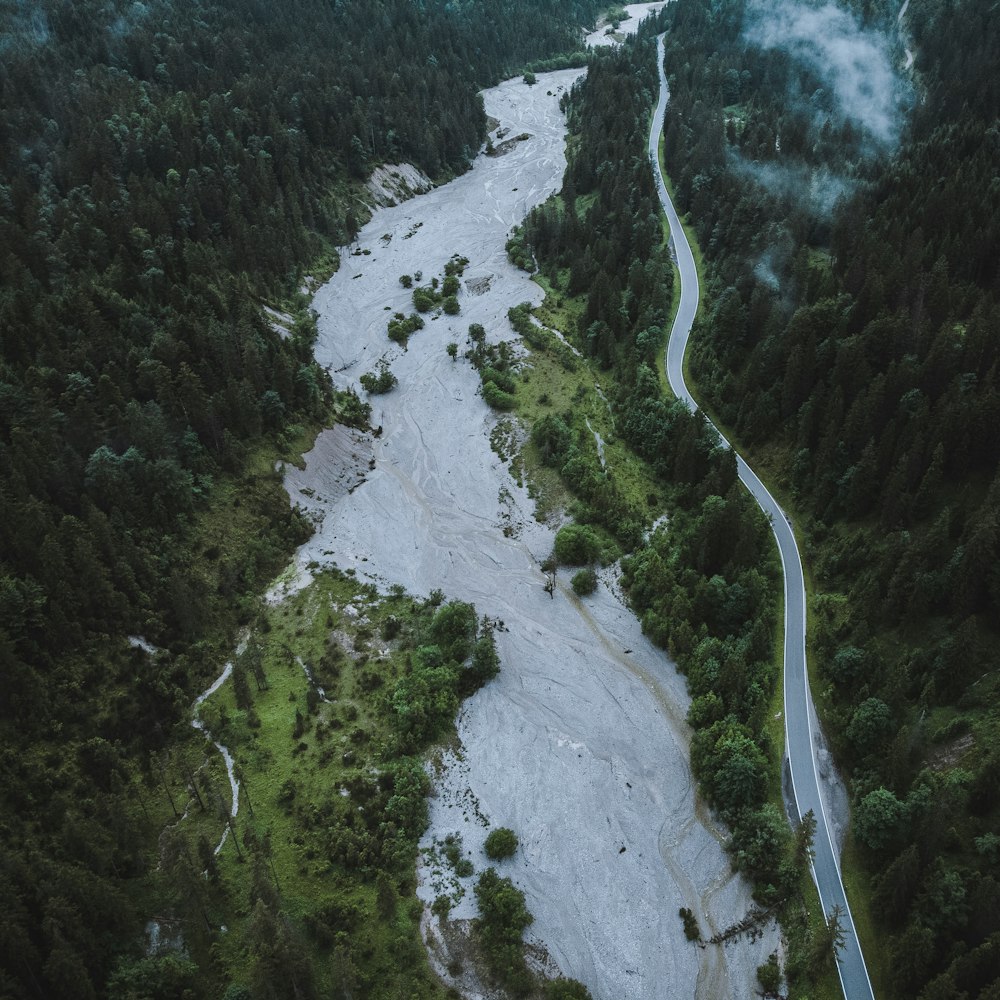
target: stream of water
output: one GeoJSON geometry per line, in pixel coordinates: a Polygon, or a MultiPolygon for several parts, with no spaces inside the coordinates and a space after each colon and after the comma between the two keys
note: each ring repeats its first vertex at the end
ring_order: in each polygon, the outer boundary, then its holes
{"type": "MultiPolygon", "coordinates": [[[[206,690],[196,698],[193,708],[191,724],[211,741],[223,758],[231,791],[230,816],[236,818],[239,807],[239,784],[235,776],[234,761],[228,748],[212,738],[206,724],[199,716],[199,709],[202,703],[219,689],[232,673],[233,665],[229,660],[220,674],[206,690]]],[[[214,850],[217,856],[224,845],[229,833],[228,824],[224,829],[220,839],[214,850]]]]}

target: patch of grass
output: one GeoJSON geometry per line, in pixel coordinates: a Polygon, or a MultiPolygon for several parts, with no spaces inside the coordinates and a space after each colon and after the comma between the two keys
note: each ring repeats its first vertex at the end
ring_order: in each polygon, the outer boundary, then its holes
{"type": "Polygon", "coordinates": [[[292,314],[309,309],[312,301],[312,292],[322,286],[340,269],[340,254],[335,244],[322,234],[314,233],[310,235],[316,249],[311,262],[307,267],[299,272],[298,277],[285,296],[279,300],[279,308],[283,311],[292,314]],[[311,291],[303,291],[302,287],[307,287],[311,291]]]}
{"type": "MultiPolygon", "coordinates": [[[[777,766],[771,768],[768,777],[768,800],[784,814],[785,810],[782,790],[784,750],[785,746],[785,723],[783,685],[784,600],[783,591],[780,591],[775,623],[773,664],[777,680],[768,706],[766,722],[764,728],[772,749],[772,757],[777,760],[777,766]]],[[[771,557],[778,558],[776,544],[771,557]]]]}
{"type": "MultiPolygon", "coordinates": [[[[782,909],[781,925],[788,942],[786,968],[798,962],[807,960],[813,940],[822,932],[825,924],[817,893],[810,874],[807,870],[802,876],[796,897],[786,903],[782,909]]],[[[806,989],[799,988],[793,991],[792,996],[807,997],[811,1000],[842,1000],[843,994],[836,969],[831,965],[810,981],[806,989]]]]}
{"type": "Polygon", "coordinates": [[[583,221],[590,209],[596,201],[598,196],[598,192],[594,191],[587,194],[583,195],[577,197],[575,207],[577,216],[583,221]]]}
{"type": "Polygon", "coordinates": [[[314,257],[308,272],[317,288],[325,283],[340,269],[340,255],[334,243],[330,242],[327,238],[320,235],[321,247],[319,253],[314,257]]]}
{"type": "Polygon", "coordinates": [[[841,858],[842,878],[851,908],[851,912],[875,996],[893,996],[893,980],[890,973],[887,950],[884,945],[884,937],[878,933],[873,913],[873,886],[859,855],[859,848],[849,831],[841,858]]]}
{"type": "MultiPolygon", "coordinates": [[[[680,271],[671,258],[671,264],[673,275],[673,287],[676,293],[672,296],[671,309],[665,327],[666,335],[661,346],[656,355],[656,371],[663,394],[668,398],[672,398],[674,394],[670,387],[666,372],[666,357],[670,336],[680,306],[680,271]]],[[[661,220],[665,235],[665,239],[669,241],[669,226],[665,214],[661,213],[661,220]]]]}
{"type": "MultiPolygon", "coordinates": [[[[264,612],[249,642],[260,651],[267,687],[261,691],[250,673],[250,707],[237,706],[235,681],[229,680],[201,706],[215,738],[230,748],[244,779],[237,825],[241,844],[229,837],[218,858],[221,886],[219,906],[229,931],[216,942],[217,957],[233,982],[245,982],[254,947],[252,915],[256,898],[271,898],[292,923],[293,935],[311,962],[319,995],[329,995],[342,979],[345,961],[362,994],[377,986],[391,994],[440,999],[446,995],[429,970],[419,932],[420,903],[413,898],[413,875],[404,860],[379,875],[379,861],[344,864],[344,831],[365,831],[370,811],[387,807],[378,803],[394,739],[389,691],[408,668],[410,653],[430,624],[430,609],[402,594],[385,597],[349,576],[335,571],[320,574],[309,588],[264,612]],[[269,844],[269,851],[253,849],[253,841],[269,844]]],[[[369,851],[364,837],[358,837],[357,852],[369,851]]]]}
{"type": "Polygon", "coordinates": [[[545,298],[540,306],[535,307],[533,311],[537,318],[547,327],[560,331],[572,344],[575,340],[580,318],[586,309],[586,297],[581,295],[571,297],[563,291],[569,280],[569,269],[563,269],[558,272],[559,289],[554,287],[550,278],[540,272],[533,275],[532,280],[542,288],[545,293],[545,298]]]}
{"type": "Polygon", "coordinates": [[[291,552],[309,536],[311,529],[301,515],[290,507],[283,485],[282,460],[302,464],[302,454],[312,446],[320,425],[290,425],[277,441],[264,438],[245,457],[241,473],[220,475],[214,482],[206,503],[191,516],[183,546],[178,551],[186,554],[185,574],[196,581],[194,593],[199,595],[188,611],[208,637],[203,644],[211,653],[202,657],[214,672],[216,661],[224,662],[238,629],[250,622],[256,613],[258,596],[286,565],[291,552]]]}
{"type": "MultiPolygon", "coordinates": [[[[529,358],[520,375],[516,414],[529,428],[543,416],[571,414],[574,429],[584,429],[583,441],[587,460],[597,467],[601,466],[594,433],[602,438],[607,471],[614,477],[616,487],[647,525],[663,512],[659,497],[662,492],[651,470],[617,435],[609,401],[614,395],[617,387],[612,373],[603,371],[587,357],[581,355],[574,371],[568,371],[550,352],[529,347],[529,358]]],[[[547,293],[542,305],[533,310],[536,317],[549,328],[559,331],[571,344],[578,318],[586,307],[586,296],[571,297],[553,290],[548,278],[537,274],[534,279],[547,293]]],[[[551,506],[558,506],[558,499],[570,496],[555,471],[544,466],[530,440],[523,449],[526,474],[541,492],[555,501],[551,506]]]]}

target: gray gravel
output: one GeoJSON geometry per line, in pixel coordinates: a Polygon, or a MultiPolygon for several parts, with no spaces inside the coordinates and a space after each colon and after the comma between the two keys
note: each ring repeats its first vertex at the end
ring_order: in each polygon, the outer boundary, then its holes
{"type": "MultiPolygon", "coordinates": [[[[754,970],[779,943],[773,927],[756,941],[700,949],[685,941],[677,911],[683,905],[695,910],[706,937],[740,920],[751,903],[747,885],[730,873],[720,831],[695,798],[688,760],[687,693],[671,662],[644,638],[636,619],[605,584],[582,602],[568,589],[568,573],[561,571],[554,599],[547,596],[538,563],[551,551],[553,533],[533,519],[533,503],[488,444],[496,420],[478,394],[478,377],[465,360],[451,361],[444,348],[453,339],[464,347],[469,323],[483,323],[489,339],[513,338],[505,311],[522,300],[540,301],[541,291],[504,258],[508,230],[562,182],[565,126],[557,101],[580,70],[540,75],[533,88],[512,80],[484,93],[486,109],[512,135],[531,134],[502,157],[480,156],[470,172],[443,187],[375,215],[313,303],[320,314],[317,356],[340,387],[357,386],[357,378],[384,357],[401,382],[395,392],[373,398],[372,424],[384,428],[380,438],[322,440],[290,484],[293,499],[306,501],[320,526],[272,597],[307,583],[310,560],[353,569],[384,587],[397,583],[420,595],[437,588],[506,623],[497,636],[502,674],[464,705],[458,724],[461,749],[440,761],[425,844],[460,831],[478,869],[484,867],[485,821],[517,830],[523,848],[500,868],[522,888],[535,919],[530,932],[563,970],[604,998],[747,997],[755,987],[754,970]],[[400,274],[439,275],[453,252],[470,258],[460,295],[461,316],[430,319],[404,352],[386,339],[386,322],[392,311],[410,311],[410,294],[397,282],[400,274]],[[332,476],[323,464],[332,454],[338,467],[332,476]]],[[[432,864],[422,867],[420,894],[429,902],[437,893],[432,864]]],[[[470,879],[454,915],[466,919],[475,913],[470,879]]]]}

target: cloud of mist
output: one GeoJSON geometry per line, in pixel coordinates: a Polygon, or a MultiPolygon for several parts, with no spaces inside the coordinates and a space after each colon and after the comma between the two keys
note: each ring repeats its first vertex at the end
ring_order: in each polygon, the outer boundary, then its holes
{"type": "Polygon", "coordinates": [[[772,250],[768,250],[758,258],[752,269],[757,280],[772,291],[779,292],[782,286],[781,281],[776,272],[775,263],[775,254],[772,250]]]}
{"type": "Polygon", "coordinates": [[[114,38],[120,38],[129,34],[132,30],[150,15],[150,6],[141,0],[134,0],[128,8],[113,21],[109,23],[107,30],[114,38]]]}
{"type": "Polygon", "coordinates": [[[824,217],[829,217],[838,201],[852,193],[854,181],[824,168],[811,168],[800,162],[752,161],[731,150],[727,161],[729,168],[735,173],[751,179],[776,197],[800,201],[804,199],[813,215],[824,217]]]}
{"type": "Polygon", "coordinates": [[[18,0],[14,4],[6,3],[0,5],[0,52],[19,46],[40,46],[46,44],[51,36],[48,20],[44,11],[28,0],[18,0]]]}
{"type": "Polygon", "coordinates": [[[832,3],[814,6],[792,0],[747,0],[745,33],[747,41],[760,47],[781,49],[814,72],[835,97],[840,114],[861,126],[882,145],[896,145],[902,125],[904,89],[893,68],[890,43],[886,36],[878,32],[863,29],[851,14],[832,3]]]}

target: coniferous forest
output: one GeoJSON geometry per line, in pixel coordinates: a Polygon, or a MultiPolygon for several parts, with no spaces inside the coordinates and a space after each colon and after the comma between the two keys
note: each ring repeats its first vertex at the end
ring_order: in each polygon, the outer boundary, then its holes
{"type": "Polygon", "coordinates": [[[289,508],[273,463],[331,414],[345,423],[364,419],[356,397],[337,397],[311,356],[316,327],[298,290],[304,273],[353,236],[362,217],[355,186],[378,163],[408,159],[439,180],[464,169],[487,133],[478,87],[579,48],[581,26],[594,20],[597,3],[517,0],[468,4],[221,0],[183,4],[6,0],[0,6],[0,749],[0,995],[18,997],[103,996],[111,973],[155,905],[146,877],[157,860],[149,800],[170,795],[163,756],[197,693],[229,653],[261,590],[309,530],[289,508]],[[290,305],[296,319],[284,338],[261,315],[263,301],[290,305]],[[153,657],[131,635],[165,652],[153,657]]]}
{"type": "MultiPolygon", "coordinates": [[[[764,549],[738,487],[726,493],[725,464],[687,412],[672,413],[648,369],[663,333],[647,313],[638,263],[656,256],[646,219],[654,196],[639,163],[655,81],[644,77],[653,31],[665,28],[670,101],[665,120],[664,160],[705,257],[704,305],[692,337],[692,374],[701,398],[783,495],[796,518],[813,582],[809,629],[814,692],[851,796],[852,826],[845,863],[864,874],[859,904],[874,923],[876,992],[899,997],[994,997],[1000,983],[1000,775],[997,656],[1000,651],[998,394],[1000,302],[996,52],[1000,50],[997,18],[982,5],[913,0],[905,13],[888,4],[810,7],[900,68],[885,82],[867,65],[869,94],[884,86],[889,118],[844,103],[842,83],[795,46],[767,36],[764,12],[782,10],[787,38],[805,6],[678,0],[634,47],[594,55],[570,105],[571,127],[579,137],[560,199],[531,213],[522,236],[543,270],[586,298],[579,343],[625,382],[616,412],[625,436],[671,485],[682,512],[625,564],[625,581],[647,631],[674,654],[694,694],[692,763],[708,798],[734,830],[731,851],[766,903],[784,899],[795,884],[781,821],[764,802],[763,777],[775,752],[761,714],[773,683],[767,622],[774,590],[757,571],[764,549]],[[746,766],[738,783],[728,780],[738,743],[746,766]],[[700,465],[688,463],[702,440],[700,465]]],[[[790,967],[794,987],[809,988],[790,967]]]]}
{"type": "Polygon", "coordinates": [[[1000,973],[1000,778],[997,656],[1000,649],[1000,454],[996,429],[1000,408],[1000,189],[997,182],[1000,22],[986,3],[913,0],[902,19],[895,3],[855,4],[857,35],[880,40],[900,68],[893,86],[895,117],[880,130],[839,101],[835,85],[785,48],[760,44],[760,4],[679,0],[668,13],[666,68],[671,90],[663,155],[709,265],[708,309],[692,336],[694,378],[703,399],[784,492],[798,521],[814,580],[810,625],[814,686],[853,800],[853,863],[868,873],[870,904],[884,948],[885,992],[901,997],[995,997],[1000,973]]]}
{"type": "MultiPolygon", "coordinates": [[[[575,342],[618,386],[611,404],[620,434],[653,470],[670,524],[646,537],[642,517],[610,477],[588,467],[560,415],[540,419],[531,439],[577,497],[576,512],[630,552],[623,579],[647,632],[676,657],[692,688],[693,766],[709,802],[731,827],[731,853],[765,904],[779,906],[799,893],[808,852],[768,796],[781,751],[769,729],[780,579],[764,524],[703,419],[664,397],[656,369],[671,317],[670,261],[644,145],[657,85],[654,34],[666,29],[665,163],[705,256],[704,306],[692,337],[691,372],[700,397],[792,510],[812,583],[809,632],[814,694],[853,801],[845,869],[856,868],[879,942],[883,993],[932,1000],[1000,996],[1000,333],[1000,17],[981,0],[909,0],[904,17],[889,0],[853,0],[839,13],[891,59],[889,117],[857,114],[822,69],[762,30],[768,5],[748,0],[676,0],[630,44],[590,56],[588,78],[563,99],[573,139],[561,195],[532,212],[513,246],[558,291],[582,303],[575,342]]],[[[266,631],[256,598],[310,528],[288,505],[274,461],[299,455],[321,422],[365,423],[364,404],[334,390],[312,356],[316,322],[300,289],[306,274],[330,266],[365,218],[359,187],[375,165],[408,160],[437,180],[462,172],[487,136],[479,88],[510,74],[579,60],[580,30],[604,6],[591,0],[168,2],[0,0],[0,996],[202,996],[227,982],[218,963],[201,986],[190,963],[141,963],[142,924],[179,889],[153,872],[170,855],[179,874],[197,870],[176,844],[156,843],[173,784],[188,785],[175,745],[189,729],[190,706],[251,622],[266,631]],[[266,302],[292,314],[287,332],[266,321],[266,302]]],[[[414,646],[397,681],[402,693],[448,679],[447,713],[497,666],[470,606],[405,605],[398,594],[379,627],[427,632],[439,647],[414,646]],[[457,665],[474,643],[490,669],[471,679],[457,665]],[[453,625],[462,648],[444,656],[453,625]]],[[[394,916],[426,789],[416,763],[359,785],[366,802],[401,812],[393,828],[342,830],[331,849],[378,887],[378,906],[394,916]]],[[[257,896],[253,996],[316,995],[300,943],[271,904],[262,842],[250,866],[257,896]]],[[[368,958],[345,945],[360,916],[348,906],[301,920],[331,953],[343,996],[365,993],[368,958]]],[[[396,739],[411,754],[448,725],[444,716],[396,739]]],[[[183,888],[193,928],[213,901],[199,881],[183,888]]],[[[252,700],[245,670],[235,703],[252,700]]],[[[805,964],[788,978],[808,991],[805,964]]],[[[296,740],[310,721],[295,709],[296,740]]]]}

